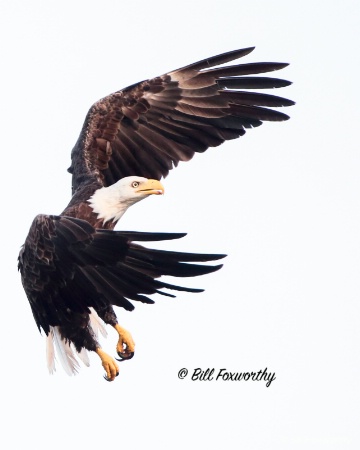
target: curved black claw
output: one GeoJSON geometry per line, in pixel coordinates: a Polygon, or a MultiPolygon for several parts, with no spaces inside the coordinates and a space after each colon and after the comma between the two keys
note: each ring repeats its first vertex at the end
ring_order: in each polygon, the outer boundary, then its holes
{"type": "MultiPolygon", "coordinates": [[[[104,375],[103,377],[106,381],[110,382],[114,380],[111,380],[111,379],[106,376],[108,375],[104,375]]],[[[119,375],[119,372],[117,372],[116,377],[119,375]]]]}
{"type": "Polygon", "coordinates": [[[117,361],[121,362],[126,360],[130,360],[134,356],[134,352],[127,353],[117,352],[121,359],[115,358],[117,361]]]}

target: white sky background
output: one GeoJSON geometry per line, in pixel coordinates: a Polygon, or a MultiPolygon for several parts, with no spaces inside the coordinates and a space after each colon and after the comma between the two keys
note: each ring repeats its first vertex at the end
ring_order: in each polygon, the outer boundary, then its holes
{"type": "MultiPolygon", "coordinates": [[[[359,3],[355,1],[212,1],[153,2],[90,1],[66,2],[13,0],[0,5],[2,164],[2,297],[1,408],[4,413],[2,439],[8,449],[20,448],[22,443],[42,449],[113,447],[131,449],[240,448],[247,449],[356,449],[359,444],[359,299],[360,241],[358,112],[359,38],[359,3]],[[228,253],[222,271],[182,283],[207,289],[200,295],[180,293],[175,300],[160,297],[154,306],[138,304],[132,314],[118,310],[119,322],[131,331],[137,344],[134,360],[121,364],[121,373],[114,383],[106,383],[97,356],[92,357],[91,369],[83,367],[77,377],[68,377],[59,366],[56,376],[47,375],[44,339],[38,332],[16,269],[16,258],[34,216],[39,213],[60,213],[70,199],[70,154],[91,103],[116,90],[218,53],[255,45],[255,51],[240,62],[271,61],[290,62],[292,66],[273,75],[294,81],[293,86],[273,92],[295,100],[297,105],[286,110],[291,121],[264,125],[181,166],[165,180],[166,194],[140,203],[125,215],[117,229],[189,232],[186,238],[166,244],[166,248],[191,251],[228,253]],[[184,367],[191,373],[197,367],[243,372],[267,369],[277,377],[268,389],[263,382],[239,382],[178,380],[177,372],[184,367]]],[[[114,355],[116,336],[110,329],[110,335],[103,348],[114,355]]]]}

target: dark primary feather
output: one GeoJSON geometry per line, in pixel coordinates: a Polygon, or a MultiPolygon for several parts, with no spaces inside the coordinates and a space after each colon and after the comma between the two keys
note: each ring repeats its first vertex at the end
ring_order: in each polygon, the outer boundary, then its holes
{"type": "Polygon", "coordinates": [[[111,231],[95,229],[86,221],[70,217],[38,215],[34,220],[25,243],[19,255],[19,264],[23,285],[30,302],[35,320],[39,328],[48,333],[49,327],[70,323],[73,313],[88,314],[90,306],[100,311],[112,304],[130,310],[134,308],[130,300],[152,303],[154,301],[147,296],[156,293],[168,296],[174,296],[162,289],[193,292],[198,292],[202,290],[183,287],[163,282],[158,279],[163,275],[178,277],[198,276],[218,270],[222,265],[209,266],[194,263],[222,259],[225,255],[209,255],[155,250],[143,247],[133,241],[153,241],[183,238],[183,233],[150,233],[111,231]]]}
{"type": "Polygon", "coordinates": [[[72,152],[72,164],[69,170],[73,175],[73,192],[91,181],[107,187],[125,176],[137,175],[157,179],[165,177],[172,168],[177,166],[180,161],[186,161],[192,158],[195,152],[204,152],[207,148],[217,146],[227,140],[238,138],[245,133],[245,129],[258,126],[264,121],[279,121],[288,119],[287,115],[271,108],[293,105],[292,101],[269,94],[249,92],[245,89],[259,89],[280,88],[290,84],[287,80],[251,75],[280,70],[288,65],[283,63],[264,62],[215,67],[240,58],[253,51],[253,47],[229,52],[203,60],[152,79],[135,84],[112,94],[96,102],[89,111],[79,138],[72,152]]]}

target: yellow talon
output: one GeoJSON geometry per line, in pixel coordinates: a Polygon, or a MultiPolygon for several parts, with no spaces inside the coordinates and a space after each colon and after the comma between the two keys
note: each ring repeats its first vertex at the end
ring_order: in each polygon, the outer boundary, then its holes
{"type": "Polygon", "coordinates": [[[117,364],[113,358],[111,357],[100,348],[97,348],[96,351],[102,362],[102,364],[106,372],[106,377],[104,378],[108,381],[113,381],[115,378],[119,373],[119,368],[117,364]]]}
{"type": "Polygon", "coordinates": [[[116,324],[114,327],[117,332],[119,336],[119,338],[116,349],[119,355],[120,354],[124,354],[130,355],[134,353],[135,349],[135,344],[131,335],[128,331],[120,326],[120,325],[116,324]]]}

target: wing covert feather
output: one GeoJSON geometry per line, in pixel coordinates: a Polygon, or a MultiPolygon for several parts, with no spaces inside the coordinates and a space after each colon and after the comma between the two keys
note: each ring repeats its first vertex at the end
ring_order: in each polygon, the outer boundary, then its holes
{"type": "Polygon", "coordinates": [[[196,152],[204,152],[207,148],[220,145],[226,140],[236,138],[245,134],[245,129],[258,126],[265,121],[280,121],[289,119],[287,115],[272,108],[294,105],[291,100],[268,94],[243,91],[247,89],[264,89],[285,87],[292,83],[282,79],[261,76],[255,77],[251,75],[279,70],[287,66],[287,63],[264,62],[215,67],[240,58],[253,51],[252,47],[233,51],[205,59],[155,78],[138,83],[116,92],[96,102],[89,111],[78,140],[72,152],[72,163],[69,170],[73,175],[73,193],[80,186],[92,179],[103,186],[107,186],[126,176],[135,175],[158,179],[166,177],[171,169],[177,166],[179,162],[190,160],[196,152]]]}
{"type": "Polygon", "coordinates": [[[94,228],[87,222],[73,217],[38,215],[34,220],[19,256],[19,267],[24,288],[29,300],[37,326],[48,334],[51,328],[68,322],[72,313],[89,314],[91,306],[98,311],[111,305],[119,306],[129,310],[135,309],[130,300],[151,303],[155,302],[147,296],[155,293],[175,297],[162,289],[193,292],[200,292],[201,289],[188,288],[162,282],[158,278],[164,275],[176,277],[193,277],[213,272],[221,268],[221,265],[207,265],[202,263],[221,259],[226,255],[187,253],[149,249],[134,242],[144,241],[158,241],[182,238],[185,233],[153,233],[112,231],[94,228]]]}

